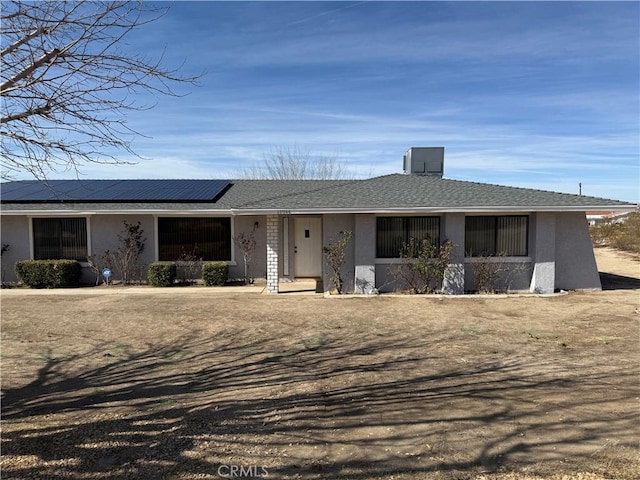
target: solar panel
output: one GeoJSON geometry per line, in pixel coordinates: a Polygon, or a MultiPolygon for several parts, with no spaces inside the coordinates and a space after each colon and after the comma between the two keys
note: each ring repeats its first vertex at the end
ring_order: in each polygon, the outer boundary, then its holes
{"type": "Polygon", "coordinates": [[[227,180],[164,180],[154,179],[152,180],[51,180],[44,182],[34,180],[0,183],[0,199],[3,203],[8,202],[159,202],[171,201],[180,202],[215,202],[221,194],[225,192],[231,182],[227,180]]]}

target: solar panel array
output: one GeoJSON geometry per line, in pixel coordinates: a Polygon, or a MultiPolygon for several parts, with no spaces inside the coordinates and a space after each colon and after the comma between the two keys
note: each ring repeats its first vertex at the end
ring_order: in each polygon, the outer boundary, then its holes
{"type": "Polygon", "coordinates": [[[151,179],[147,180],[50,180],[43,182],[32,180],[0,183],[0,201],[5,202],[164,202],[168,201],[183,202],[214,202],[232,183],[228,180],[170,180],[151,179]]]}

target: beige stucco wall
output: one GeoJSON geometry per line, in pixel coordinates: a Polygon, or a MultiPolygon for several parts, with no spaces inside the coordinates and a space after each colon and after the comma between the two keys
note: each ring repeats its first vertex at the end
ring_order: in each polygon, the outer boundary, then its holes
{"type": "MultiPolygon", "coordinates": [[[[328,214],[323,216],[323,239],[322,243],[323,247],[333,243],[339,239],[341,231],[350,231],[354,233],[354,214],[328,214]]],[[[355,245],[356,239],[354,235],[345,250],[345,263],[343,267],[344,283],[343,288],[345,292],[354,292],[354,265],[355,245]]],[[[325,291],[331,291],[334,287],[331,280],[332,271],[323,257],[323,285],[325,291]]],[[[365,239],[360,239],[360,241],[371,241],[370,237],[365,239]]]]}
{"type": "MultiPolygon", "coordinates": [[[[530,218],[529,245],[530,263],[517,263],[519,271],[511,279],[511,288],[516,291],[528,288],[536,262],[544,264],[550,261],[555,265],[552,271],[553,278],[541,278],[557,289],[601,289],[599,277],[584,212],[574,213],[532,214],[530,218]],[[553,242],[553,259],[544,258],[544,243],[553,242]],[[553,231],[548,230],[553,223],[553,231]]],[[[366,266],[371,263],[370,254],[366,254],[371,248],[375,249],[375,221],[368,221],[371,215],[361,216],[356,223],[356,215],[349,214],[322,215],[323,246],[335,241],[341,230],[351,230],[355,235],[357,225],[360,230],[347,247],[345,267],[345,291],[354,291],[356,263],[366,266]],[[355,242],[366,242],[370,248],[357,250],[355,242]]],[[[124,219],[133,224],[140,221],[147,240],[142,260],[146,265],[157,260],[155,223],[153,215],[91,215],[89,221],[91,254],[99,255],[106,250],[117,248],[118,243],[117,236],[122,232],[124,219]]],[[[14,271],[14,262],[31,258],[29,231],[29,218],[25,215],[1,215],[0,234],[2,244],[11,246],[2,258],[3,281],[17,281],[14,271]]],[[[253,278],[266,278],[266,216],[237,216],[232,219],[234,234],[252,231],[256,222],[255,236],[257,243],[253,261],[253,278]]],[[[382,291],[389,291],[398,287],[389,273],[389,264],[374,262],[376,287],[382,291]]],[[[242,257],[233,244],[233,261],[230,267],[230,278],[243,278],[244,268],[242,257]]],[[[294,216],[289,216],[289,272],[292,277],[295,270],[294,237],[294,216]]],[[[469,263],[465,262],[465,290],[472,290],[474,286],[472,270],[469,263]]],[[[328,266],[323,261],[323,275],[325,291],[332,288],[328,266]]],[[[87,282],[95,282],[95,275],[85,266],[83,280],[87,282]]],[[[453,215],[443,216],[445,232],[453,231],[448,222],[453,221],[453,215]]],[[[284,249],[281,241],[280,277],[284,275],[282,256],[284,249]]],[[[460,224],[464,217],[454,219],[460,224]]],[[[282,216],[279,231],[282,236],[282,216]]],[[[457,238],[459,243],[464,243],[464,238],[457,238]]],[[[545,274],[540,268],[539,276],[545,274]]]]}
{"type": "MultiPolygon", "coordinates": [[[[88,223],[89,254],[99,257],[107,250],[116,250],[119,244],[118,237],[122,232],[125,220],[131,224],[135,224],[139,221],[144,232],[145,242],[145,248],[141,257],[143,265],[143,279],[146,279],[147,266],[158,259],[156,233],[155,229],[156,225],[154,216],[150,214],[146,215],[107,215],[92,215],[88,217],[88,223]]],[[[30,218],[24,215],[1,215],[0,231],[2,243],[10,246],[9,250],[2,258],[3,281],[12,282],[17,281],[14,270],[15,261],[31,259],[29,231],[30,218]]],[[[232,218],[233,231],[235,235],[243,231],[250,233],[257,221],[259,226],[255,229],[256,246],[253,262],[253,278],[264,278],[266,274],[266,222],[264,216],[245,216],[232,218]]],[[[230,265],[229,274],[230,279],[241,279],[244,274],[244,261],[235,244],[232,244],[232,256],[233,260],[230,265]]],[[[85,263],[81,280],[84,283],[95,283],[96,275],[85,263]]]]}
{"type": "MultiPolygon", "coordinates": [[[[266,216],[237,216],[232,219],[234,234],[236,236],[243,231],[248,235],[254,229],[254,237],[256,241],[256,246],[250,266],[250,276],[256,279],[266,279],[266,216]],[[257,228],[253,229],[257,221],[257,228]]],[[[235,261],[230,265],[229,272],[230,279],[241,279],[244,275],[244,260],[235,243],[232,246],[232,253],[235,261]]]]}
{"type": "Polygon", "coordinates": [[[1,267],[2,273],[2,281],[13,282],[17,281],[14,270],[14,266],[17,261],[30,259],[29,220],[26,216],[3,216],[0,217],[0,232],[1,244],[9,244],[9,249],[2,257],[2,263],[1,267]]]}

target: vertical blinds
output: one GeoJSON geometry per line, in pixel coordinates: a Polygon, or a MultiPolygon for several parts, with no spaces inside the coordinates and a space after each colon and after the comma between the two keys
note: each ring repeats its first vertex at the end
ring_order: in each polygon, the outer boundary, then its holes
{"type": "Polygon", "coordinates": [[[429,239],[435,243],[439,243],[440,231],[440,217],[377,217],[376,245],[376,254],[377,258],[398,258],[404,245],[408,244],[411,238],[418,240],[429,239]]]}
{"type": "Polygon", "coordinates": [[[34,259],[39,260],[68,259],[82,261],[86,261],[88,253],[87,248],[87,237],[86,218],[74,218],[33,218],[33,231],[34,259]]]}
{"type": "Polygon", "coordinates": [[[158,221],[159,260],[164,261],[175,261],[186,255],[194,256],[209,261],[214,260],[227,261],[231,260],[231,229],[230,218],[194,218],[160,217],[158,221]]]}
{"type": "Polygon", "coordinates": [[[528,252],[528,244],[527,240],[528,230],[528,216],[470,216],[465,219],[465,249],[467,256],[489,256],[494,255],[517,256],[526,256],[528,252]]]}

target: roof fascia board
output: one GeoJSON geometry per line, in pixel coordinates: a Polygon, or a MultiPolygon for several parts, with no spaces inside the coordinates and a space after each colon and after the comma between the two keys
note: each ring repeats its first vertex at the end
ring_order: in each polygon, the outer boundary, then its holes
{"type": "Polygon", "coordinates": [[[582,206],[494,206],[472,207],[420,207],[410,208],[406,207],[390,208],[310,208],[285,210],[281,209],[144,209],[67,209],[63,210],[41,209],[15,210],[4,208],[0,210],[0,215],[49,215],[54,216],[77,215],[137,215],[141,214],[160,215],[183,215],[187,216],[204,215],[225,215],[238,216],[261,215],[293,215],[362,213],[371,214],[451,213],[525,212],[581,212],[597,210],[616,211],[627,211],[637,209],[637,205],[633,204],[619,205],[610,205],[595,204],[582,206]]]}
{"type": "Polygon", "coordinates": [[[462,213],[470,212],[475,213],[498,212],[580,212],[591,210],[624,211],[638,208],[634,203],[626,205],[598,205],[576,206],[494,206],[472,207],[421,207],[409,208],[405,207],[393,208],[380,208],[376,209],[370,208],[311,208],[286,210],[280,209],[234,209],[233,214],[238,216],[245,215],[265,215],[270,214],[291,215],[329,214],[352,213],[381,214],[388,213],[462,213]]]}
{"type": "Polygon", "coordinates": [[[44,209],[13,210],[3,208],[0,212],[0,215],[26,215],[30,216],[39,215],[64,216],[71,215],[138,215],[142,214],[157,215],[183,215],[187,216],[204,215],[234,215],[230,209],[204,209],[196,210],[192,209],[186,210],[160,209],[111,209],[107,210],[81,209],[52,210],[44,209]]]}

